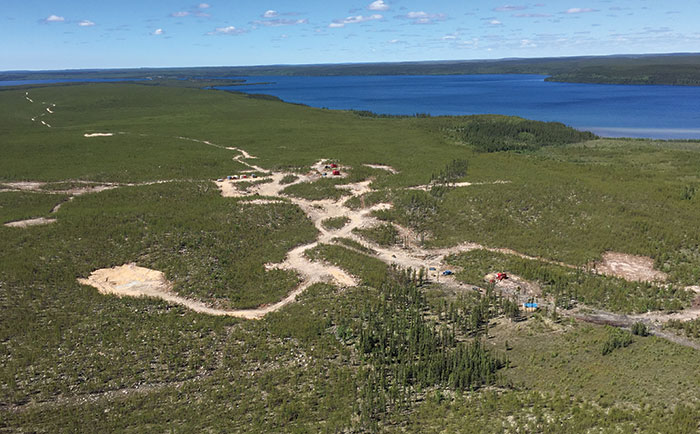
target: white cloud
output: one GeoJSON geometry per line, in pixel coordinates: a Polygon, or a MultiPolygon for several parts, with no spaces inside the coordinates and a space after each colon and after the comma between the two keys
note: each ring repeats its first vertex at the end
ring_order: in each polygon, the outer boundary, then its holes
{"type": "Polygon", "coordinates": [[[163,29],[161,28],[159,28],[155,30],[150,34],[157,36],[163,35],[165,33],[163,29]]]}
{"type": "Polygon", "coordinates": [[[567,14],[589,13],[592,12],[598,12],[598,10],[590,8],[571,8],[564,12],[567,14]]]}
{"type": "Polygon", "coordinates": [[[281,26],[292,25],[307,24],[309,20],[305,19],[275,19],[271,20],[257,20],[252,22],[251,24],[266,26],[271,27],[277,27],[281,26]]]}
{"type": "Polygon", "coordinates": [[[254,26],[262,26],[273,27],[305,24],[309,23],[307,19],[280,18],[284,16],[290,17],[291,16],[298,16],[299,14],[295,12],[289,12],[281,13],[275,10],[266,10],[261,16],[265,20],[256,20],[249,23],[254,26]]]}
{"type": "Polygon", "coordinates": [[[61,16],[53,15],[53,14],[44,19],[44,22],[48,23],[55,22],[65,22],[65,18],[61,16]]]}
{"type": "Polygon", "coordinates": [[[213,32],[209,32],[208,35],[238,35],[246,32],[245,30],[237,28],[234,26],[227,26],[225,27],[220,27],[216,28],[213,32]]]}
{"type": "Polygon", "coordinates": [[[515,14],[514,16],[518,18],[543,18],[552,17],[552,15],[551,14],[543,13],[522,13],[520,14],[515,14]]]}
{"type": "Polygon", "coordinates": [[[368,8],[369,10],[380,11],[385,11],[389,9],[389,5],[388,5],[382,0],[376,0],[369,4],[368,8]]]}
{"type": "Polygon", "coordinates": [[[489,24],[496,26],[502,25],[503,23],[501,21],[497,20],[494,19],[489,22],[489,24]]]}
{"type": "Polygon", "coordinates": [[[455,35],[446,35],[442,37],[442,40],[449,41],[453,41],[457,39],[457,36],[455,35]]]}
{"type": "Polygon", "coordinates": [[[339,28],[343,27],[347,24],[361,23],[364,22],[376,20],[379,20],[383,18],[383,16],[379,14],[373,14],[368,16],[364,16],[360,15],[347,17],[344,19],[339,19],[335,20],[329,24],[329,28],[339,28]]]}
{"type": "Polygon", "coordinates": [[[493,9],[494,11],[501,12],[515,11],[519,10],[523,10],[527,9],[527,6],[517,5],[505,5],[503,6],[497,7],[493,9]]]}
{"type": "Polygon", "coordinates": [[[411,11],[404,15],[395,16],[396,18],[412,20],[412,24],[432,24],[438,21],[443,21],[447,19],[446,15],[441,13],[433,14],[427,13],[423,11],[411,11]]]}
{"type": "Polygon", "coordinates": [[[194,6],[188,11],[179,11],[171,13],[170,16],[173,17],[180,18],[188,16],[205,17],[210,17],[210,14],[202,11],[211,8],[211,5],[207,3],[201,3],[195,6],[194,6]]]}
{"type": "Polygon", "coordinates": [[[94,26],[95,24],[95,23],[89,20],[83,20],[79,22],[78,25],[82,27],[87,27],[94,26]]]}
{"type": "Polygon", "coordinates": [[[409,12],[406,16],[406,17],[411,19],[420,18],[424,18],[429,16],[426,12],[422,11],[417,11],[419,12],[409,12]]]}

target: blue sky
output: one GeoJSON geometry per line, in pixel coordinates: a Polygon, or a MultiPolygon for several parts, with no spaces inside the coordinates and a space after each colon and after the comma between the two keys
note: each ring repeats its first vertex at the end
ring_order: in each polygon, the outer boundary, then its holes
{"type": "Polygon", "coordinates": [[[563,0],[509,1],[475,0],[384,0],[296,1],[282,0],[236,1],[211,0],[204,3],[191,3],[186,0],[104,0],[97,2],[70,0],[0,0],[0,37],[3,42],[0,52],[0,70],[131,67],[247,65],[474,59],[643,53],[700,52],[700,0],[563,0]]]}

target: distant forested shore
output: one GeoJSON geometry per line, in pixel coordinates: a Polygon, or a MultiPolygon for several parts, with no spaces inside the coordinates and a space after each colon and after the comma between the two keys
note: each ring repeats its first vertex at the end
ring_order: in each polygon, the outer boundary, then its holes
{"type": "Polygon", "coordinates": [[[358,75],[445,75],[468,74],[538,74],[547,76],[546,81],[580,83],[700,86],[700,54],[676,54],[566,57],[550,58],[449,61],[296,65],[284,65],[217,67],[147,68],[99,70],[23,71],[0,72],[0,81],[32,80],[121,78],[125,79],[144,78],[160,79],[187,78],[209,79],[223,77],[292,75],[325,76],[358,75]]]}

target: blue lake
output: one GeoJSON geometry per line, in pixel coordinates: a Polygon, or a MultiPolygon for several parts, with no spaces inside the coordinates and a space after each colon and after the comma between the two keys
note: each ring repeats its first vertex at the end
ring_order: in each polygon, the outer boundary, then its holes
{"type": "MultiPolygon", "coordinates": [[[[245,78],[250,83],[268,82],[273,84],[220,87],[229,90],[274,95],[288,102],[300,103],[319,108],[367,110],[383,114],[408,115],[423,113],[436,115],[505,114],[545,121],[558,121],[582,130],[589,130],[601,136],[616,137],[645,137],[665,139],[700,139],[700,87],[578,84],[545,82],[542,75],[430,75],[426,76],[286,76],[218,77],[211,78],[245,78]]],[[[70,82],[109,82],[143,80],[139,79],[59,79],[44,80],[0,81],[0,86],[70,82]]]]}
{"type": "Polygon", "coordinates": [[[245,77],[250,83],[273,82],[268,84],[227,87],[221,88],[251,93],[263,93],[276,96],[288,102],[300,103],[319,108],[367,110],[378,113],[410,115],[420,113],[435,115],[504,114],[545,121],[558,121],[579,129],[589,130],[602,136],[615,137],[646,137],[668,139],[700,139],[700,87],[615,85],[580,84],[545,82],[542,75],[461,75],[431,76],[287,76],[245,77]]]}

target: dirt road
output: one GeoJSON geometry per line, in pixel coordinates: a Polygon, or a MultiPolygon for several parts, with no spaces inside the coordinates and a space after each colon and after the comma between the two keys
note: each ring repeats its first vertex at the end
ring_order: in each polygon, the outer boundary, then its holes
{"type": "MultiPolygon", "coordinates": [[[[245,161],[255,157],[237,147],[228,147],[201,140],[178,137],[182,139],[230,150],[239,153],[232,159],[261,174],[256,180],[265,182],[242,188],[251,179],[225,180],[215,182],[224,197],[251,197],[250,205],[262,205],[276,201],[288,201],[300,207],[317,228],[319,235],[314,242],[298,247],[290,251],[283,262],[276,264],[266,264],[267,269],[279,268],[294,271],[299,275],[301,284],[279,302],[254,309],[224,310],[210,308],[199,302],[183,298],[169,292],[169,283],[164,283],[142,286],[146,282],[135,277],[130,285],[112,285],[107,289],[102,281],[97,286],[100,291],[130,296],[136,291],[139,296],[152,296],[185,306],[201,313],[232,316],[249,319],[258,319],[291,303],[308,287],[319,282],[332,282],[339,285],[352,286],[357,284],[357,280],[342,269],[322,262],[310,261],[304,253],[322,243],[332,243],[334,238],[342,237],[351,239],[363,246],[376,252],[375,257],[388,264],[394,264],[403,268],[436,268],[429,277],[438,278],[442,284],[455,288],[464,289],[463,285],[452,276],[443,276],[439,273],[445,268],[444,259],[450,255],[480,249],[517,256],[525,259],[546,262],[574,269],[579,267],[561,262],[527,255],[510,249],[494,248],[475,243],[464,243],[453,247],[438,249],[425,249],[418,244],[415,236],[406,236],[408,242],[403,246],[381,246],[360,237],[352,231],[357,228],[368,228],[380,223],[370,215],[376,210],[389,209],[393,204],[381,203],[365,209],[352,209],[346,205],[348,200],[372,191],[371,180],[335,186],[348,194],[338,200],[309,200],[283,195],[282,190],[291,185],[320,179],[324,170],[324,159],[315,163],[310,172],[298,176],[294,182],[281,185],[281,181],[288,173],[274,173],[245,161]],[[328,229],[321,224],[326,218],[346,217],[349,223],[338,229],[328,229]]],[[[652,268],[653,263],[646,258],[617,254],[608,254],[594,272],[618,276],[630,280],[659,280],[665,277],[652,268]]],[[[689,309],[675,314],[659,312],[630,317],[600,312],[606,315],[609,322],[627,325],[642,320],[652,325],[674,319],[692,319],[700,317],[700,309],[689,309]]],[[[473,183],[457,183],[454,187],[468,187],[473,183]]],[[[410,235],[410,230],[400,227],[401,233],[410,235]]],[[[411,187],[417,189],[428,189],[430,185],[411,187]]],[[[592,316],[593,323],[598,317],[592,316]]]]}

